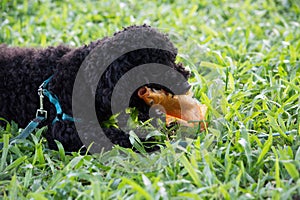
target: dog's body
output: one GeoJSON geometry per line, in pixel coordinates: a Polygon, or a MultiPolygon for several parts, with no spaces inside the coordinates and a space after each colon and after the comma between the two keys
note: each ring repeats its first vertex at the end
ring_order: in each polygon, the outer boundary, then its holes
{"type": "MultiPolygon", "coordinates": [[[[50,47],[43,49],[28,48],[8,47],[5,45],[0,45],[0,117],[4,118],[9,121],[13,120],[23,128],[35,117],[36,111],[40,105],[37,90],[42,83],[51,76],[53,76],[48,85],[48,90],[57,96],[61,105],[63,112],[71,116],[73,115],[72,108],[72,94],[74,82],[78,71],[83,61],[90,53],[95,48],[105,44],[112,38],[105,38],[77,48],[72,48],[64,46],[50,47]]],[[[187,78],[189,74],[181,65],[175,63],[176,54],[150,49],[142,49],[136,51],[130,52],[119,58],[111,64],[110,69],[101,77],[111,77],[109,78],[101,78],[96,91],[96,96],[93,96],[91,92],[85,88],[79,91],[84,95],[88,95],[95,99],[95,105],[97,112],[97,117],[100,122],[107,120],[111,116],[110,103],[112,92],[117,80],[128,71],[136,66],[149,63],[158,63],[169,66],[177,71],[187,78]]],[[[75,128],[74,122],[66,120],[59,120],[54,123],[52,123],[56,115],[55,107],[46,98],[43,105],[48,112],[48,118],[40,126],[48,125],[48,130],[45,136],[47,138],[50,148],[57,149],[54,139],[60,141],[63,145],[66,151],[76,151],[82,147],[82,143],[75,128]]],[[[113,143],[126,147],[130,147],[131,145],[126,134],[119,129],[110,127],[111,128],[104,128],[104,132],[113,143]]],[[[130,102],[130,106],[137,108],[139,112],[139,120],[145,120],[149,119],[149,106],[134,94],[133,95],[130,102]]],[[[145,26],[133,26],[115,34],[113,38],[118,37],[126,37],[126,34],[131,30],[145,29],[152,34],[157,34],[158,37],[165,38],[170,45],[175,49],[165,35],[158,33],[156,30],[144,25],[145,26]]],[[[0,125],[4,125],[3,120],[0,125]]]]}

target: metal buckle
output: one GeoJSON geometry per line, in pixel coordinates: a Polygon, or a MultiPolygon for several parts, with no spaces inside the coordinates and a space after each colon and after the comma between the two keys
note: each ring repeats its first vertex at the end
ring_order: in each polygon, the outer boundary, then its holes
{"type": "Polygon", "coordinates": [[[44,110],[43,105],[44,92],[42,86],[43,88],[43,84],[39,87],[38,92],[38,93],[40,100],[40,109],[37,109],[36,116],[37,117],[44,117],[45,120],[47,117],[47,112],[48,111],[44,110]]]}
{"type": "Polygon", "coordinates": [[[47,117],[47,111],[42,109],[38,109],[36,113],[36,117],[44,117],[45,120],[47,117]]]}

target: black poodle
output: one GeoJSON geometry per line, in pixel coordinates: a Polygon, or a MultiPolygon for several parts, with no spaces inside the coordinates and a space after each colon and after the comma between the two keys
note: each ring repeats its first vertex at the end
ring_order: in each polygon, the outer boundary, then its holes
{"type": "MultiPolygon", "coordinates": [[[[180,73],[185,78],[185,82],[180,84],[182,89],[181,93],[186,93],[190,87],[187,81],[189,72],[184,69],[181,64],[175,63],[177,51],[167,36],[146,25],[141,26],[131,26],[119,32],[115,33],[113,37],[108,37],[91,43],[78,48],[73,48],[61,45],[56,47],[49,47],[44,49],[9,47],[5,44],[0,45],[0,117],[15,121],[20,127],[24,128],[35,116],[37,110],[40,106],[39,97],[37,93],[38,88],[45,80],[49,80],[47,87],[53,98],[57,99],[65,116],[57,114],[57,108],[50,102],[48,98],[44,98],[44,109],[49,112],[46,120],[42,122],[40,126],[49,126],[45,135],[51,149],[57,149],[56,140],[60,141],[64,147],[66,151],[77,151],[84,146],[75,127],[74,121],[66,118],[66,116],[73,117],[72,106],[72,102],[81,101],[72,99],[72,95],[75,79],[78,71],[84,61],[95,48],[101,49],[117,43],[122,46],[127,45],[132,45],[132,32],[142,32],[154,38],[156,43],[163,43],[172,50],[168,51],[161,48],[143,48],[130,51],[120,56],[111,63],[109,65],[100,78],[95,71],[100,65],[90,65],[84,70],[89,72],[77,92],[82,96],[89,96],[95,99],[95,105],[87,105],[95,108],[99,124],[110,119],[112,114],[111,107],[111,99],[114,88],[121,77],[135,67],[150,63],[158,63],[169,67],[175,71],[180,73]],[[99,80],[95,94],[89,87],[89,82],[95,80],[99,80]],[[130,44],[125,43],[131,40],[130,44]]],[[[132,147],[128,134],[115,126],[108,127],[104,125],[102,128],[105,134],[113,144],[117,144],[124,147],[132,147]]],[[[149,119],[149,107],[137,94],[138,89],[131,94],[129,107],[135,107],[139,112],[138,116],[139,120],[144,121],[149,119]]],[[[162,89],[171,93],[175,93],[169,88],[156,83],[146,82],[143,86],[158,89],[162,89]]],[[[176,72],[174,76],[169,76],[169,79],[177,79],[176,72]]],[[[135,36],[134,40],[139,44],[138,37],[140,36],[135,36]]],[[[0,125],[4,127],[4,122],[0,120],[0,125]]],[[[89,122],[85,121],[85,126],[90,126],[89,122]]],[[[154,42],[149,39],[149,44],[154,42]]],[[[148,41],[141,41],[146,44],[148,41]]],[[[111,55],[103,55],[108,57],[111,55]]]]}

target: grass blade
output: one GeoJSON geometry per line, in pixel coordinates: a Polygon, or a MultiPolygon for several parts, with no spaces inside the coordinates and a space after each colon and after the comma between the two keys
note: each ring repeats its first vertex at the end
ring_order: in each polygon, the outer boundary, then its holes
{"type": "Polygon", "coordinates": [[[3,137],[3,146],[1,159],[0,168],[0,172],[2,172],[6,164],[6,160],[8,152],[9,139],[9,135],[8,134],[4,134],[3,137]]]}
{"type": "Polygon", "coordinates": [[[273,136],[271,131],[269,134],[269,136],[267,140],[264,145],[264,146],[257,160],[256,165],[258,165],[269,151],[272,145],[273,141],[273,136]]]}
{"type": "Polygon", "coordinates": [[[187,171],[188,173],[191,177],[194,183],[199,187],[203,186],[202,185],[200,181],[200,179],[197,173],[195,168],[193,167],[185,156],[181,156],[180,159],[181,164],[182,164],[187,171]]]}
{"type": "Polygon", "coordinates": [[[138,184],[132,180],[124,177],[122,179],[122,183],[121,183],[122,185],[126,184],[130,186],[131,186],[131,188],[137,192],[144,198],[147,200],[151,200],[153,199],[151,195],[143,188],[138,184]]]}

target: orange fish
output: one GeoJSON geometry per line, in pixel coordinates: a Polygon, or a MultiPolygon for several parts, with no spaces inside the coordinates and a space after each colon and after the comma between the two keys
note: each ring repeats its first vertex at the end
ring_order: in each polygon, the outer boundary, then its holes
{"type": "Polygon", "coordinates": [[[186,126],[192,127],[196,125],[198,126],[200,121],[201,131],[205,130],[205,127],[207,127],[207,123],[204,122],[207,109],[207,106],[199,103],[196,99],[192,97],[192,93],[184,95],[173,95],[163,90],[163,89],[159,90],[151,89],[145,86],[139,89],[138,94],[139,97],[144,100],[146,104],[150,106],[154,106],[159,105],[163,107],[163,111],[166,115],[166,123],[169,124],[175,121],[180,124],[186,126]]]}

